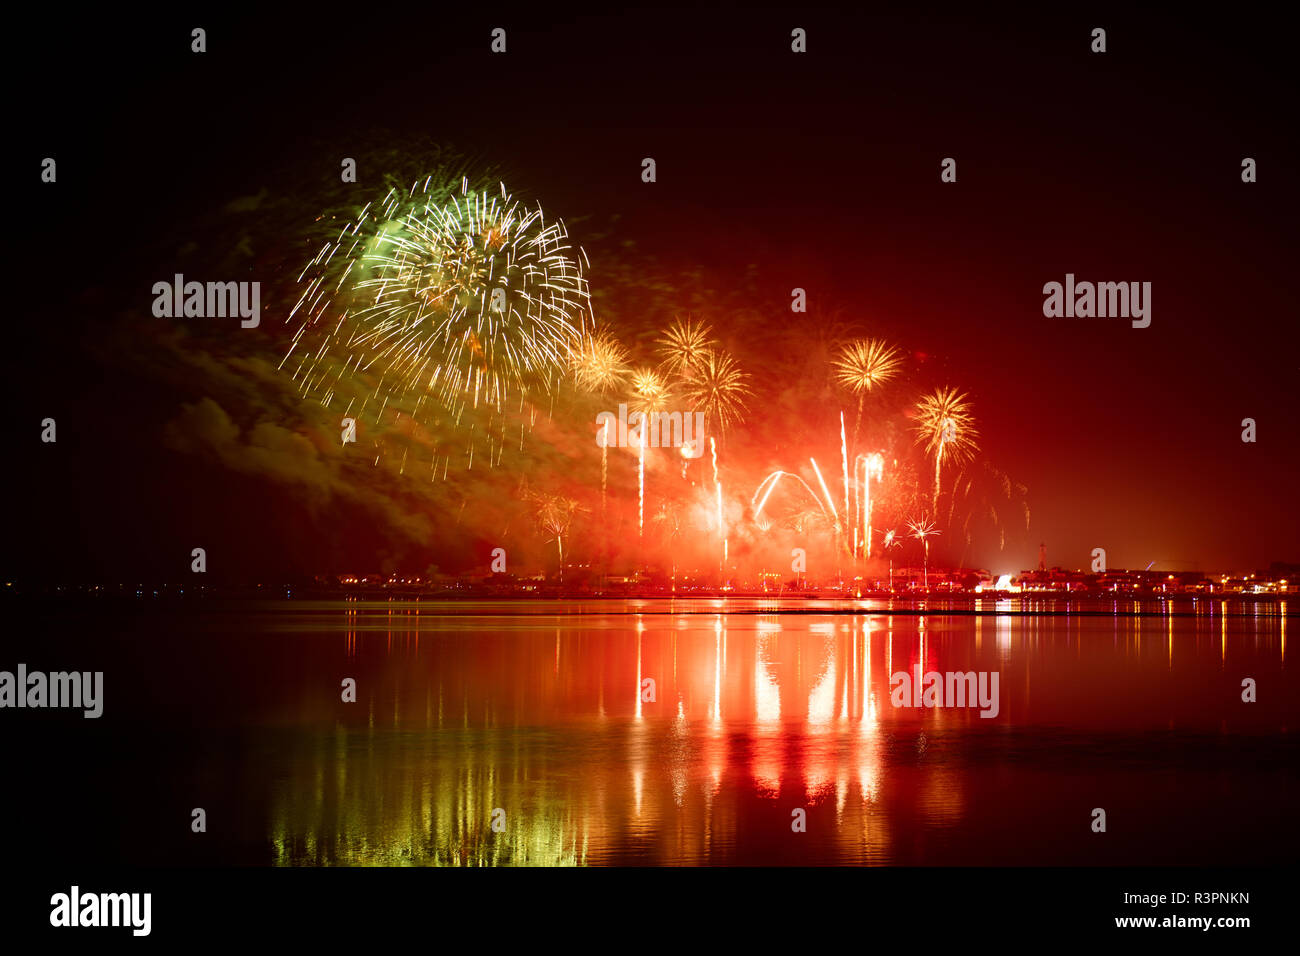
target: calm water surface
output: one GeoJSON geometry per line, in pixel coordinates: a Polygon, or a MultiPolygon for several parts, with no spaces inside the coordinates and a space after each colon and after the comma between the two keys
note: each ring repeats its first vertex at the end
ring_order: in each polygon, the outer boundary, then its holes
{"type": "Polygon", "coordinates": [[[117,863],[304,865],[548,864],[1090,864],[1279,863],[1297,860],[1296,683],[1286,648],[1288,617],[1281,606],[1205,602],[1149,606],[1074,603],[1068,616],[1049,603],[969,603],[923,615],[901,602],[628,601],[624,602],[273,602],[99,612],[42,609],[22,621],[3,667],[104,669],[106,715],[98,721],[17,711],[9,751],[31,786],[5,795],[10,817],[26,821],[20,850],[117,863]],[[921,670],[999,673],[999,714],[988,720],[972,708],[897,708],[891,704],[890,674],[921,670]],[[208,833],[189,832],[193,807],[207,810],[208,833]],[[1242,679],[1257,681],[1259,702],[1242,703],[1242,679]],[[1106,809],[1107,833],[1090,831],[1093,808],[1106,809]],[[357,703],[340,700],[345,677],[357,681],[357,703]],[[806,832],[791,830],[797,810],[805,812],[806,832]]]}

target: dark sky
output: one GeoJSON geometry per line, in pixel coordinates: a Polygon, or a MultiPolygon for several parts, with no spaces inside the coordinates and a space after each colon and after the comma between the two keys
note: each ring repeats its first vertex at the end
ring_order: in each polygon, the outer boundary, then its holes
{"type": "MultiPolygon", "coordinates": [[[[10,209],[9,405],[11,506],[5,573],[119,580],[168,573],[197,537],[249,576],[386,560],[448,567],[472,563],[483,538],[456,544],[441,512],[395,545],[371,516],[332,507],[339,489],[322,478],[318,499],[222,460],[184,455],[165,439],[167,424],[218,386],[191,371],[169,373],[152,342],[176,332],[148,316],[151,285],[196,262],[222,263],[240,237],[255,251],[248,276],[270,283],[301,267],[305,245],[272,215],[236,234],[213,224],[242,196],[278,210],[321,208],[344,157],[441,142],[501,167],[560,216],[592,254],[592,290],[599,290],[602,248],[622,269],[693,273],[771,321],[720,332],[737,355],[762,369],[757,406],[783,387],[771,354],[834,318],[896,342],[917,360],[918,385],[957,384],[973,396],[986,456],[1029,488],[1032,527],[1004,552],[967,554],[967,562],[1003,572],[1032,566],[1043,540],[1051,563],[1083,568],[1101,546],[1114,567],[1247,568],[1300,559],[1295,276],[1297,192],[1296,84],[1288,31],[1259,9],[1240,17],[1122,12],[1094,6],[1031,14],[918,15],[911,19],[791,8],[642,10],[592,16],[439,10],[234,18],[166,16],[24,23],[12,34],[30,62],[11,65],[10,176],[19,203],[10,209]],[[1152,282],[1152,323],[1043,317],[1043,285],[1070,272],[1080,280],[1152,282]],[[58,419],[58,447],[38,443],[40,419],[58,419]],[[508,29],[508,54],[488,52],[491,27],[508,29]],[[38,182],[42,157],[58,159],[58,184],[38,182]],[[808,290],[808,314],[789,313],[790,289],[808,290]],[[190,54],[189,30],[207,28],[208,53],[190,54]],[[808,30],[808,54],[790,53],[792,27],[808,30]],[[940,183],[942,158],[957,159],[958,183],[940,183]],[[656,158],[658,182],[640,182],[640,160],[656,158]],[[1107,29],[1107,53],[1090,53],[1090,31],[1107,29]],[[1241,159],[1258,161],[1258,183],[1241,183],[1241,159]],[[1258,421],[1258,443],[1240,441],[1244,417],[1258,421]]],[[[732,447],[757,476],[785,461],[776,432],[802,440],[800,417],[778,407],[732,447]]],[[[285,329],[268,321],[256,333],[220,332],[281,355],[285,329]]],[[[670,318],[610,300],[620,326],[653,328],[670,318]]],[[[260,420],[282,425],[289,456],[292,426],[261,405],[260,420]]]]}

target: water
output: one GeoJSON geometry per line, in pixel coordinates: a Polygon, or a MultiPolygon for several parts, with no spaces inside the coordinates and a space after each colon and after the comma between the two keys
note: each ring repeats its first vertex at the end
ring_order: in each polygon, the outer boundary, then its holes
{"type": "Polygon", "coordinates": [[[937,865],[1246,864],[1296,861],[1296,679],[1286,660],[1287,617],[1276,604],[1073,602],[1070,610],[1041,600],[955,604],[923,614],[905,603],[726,601],[510,602],[266,602],[13,609],[4,668],[104,670],[106,715],[97,721],[50,711],[5,711],[8,780],[2,800],[15,827],[10,849],[40,857],[119,864],[392,865],[475,864],[872,864],[937,865]],[[890,703],[890,674],[923,671],[998,672],[999,713],[982,719],[977,708],[897,708],[890,703]],[[207,833],[191,833],[191,810],[206,810],[207,833]],[[344,678],[357,681],[357,703],[340,700],[344,678]],[[1247,676],[1257,682],[1257,703],[1240,699],[1247,676]],[[1091,831],[1094,808],[1106,810],[1106,833],[1091,831]],[[642,700],[646,679],[654,681],[654,701],[642,700]]]}

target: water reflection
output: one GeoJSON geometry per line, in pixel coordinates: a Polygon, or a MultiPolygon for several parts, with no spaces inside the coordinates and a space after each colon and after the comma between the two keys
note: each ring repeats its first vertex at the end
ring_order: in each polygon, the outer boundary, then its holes
{"type": "Polygon", "coordinates": [[[279,728],[268,796],[270,862],[286,865],[577,865],[607,863],[1074,863],[1206,861],[1207,854],[1238,862],[1243,830],[1279,821],[1297,786],[1283,768],[1295,751],[1283,731],[1295,718],[1294,682],[1284,669],[1285,617],[1206,613],[1160,617],[1026,616],[999,600],[992,615],[788,614],[766,602],[747,613],[643,601],[628,615],[601,604],[584,613],[393,605],[324,607],[303,618],[278,622],[270,639],[301,642],[317,662],[295,682],[290,714],[263,714],[260,719],[279,728]],[[1001,707],[993,720],[968,707],[894,707],[889,676],[919,672],[1000,672],[1001,707]],[[1085,805],[1145,822],[1141,832],[1102,846],[1071,820],[1085,805]],[[1238,696],[1241,674],[1276,688],[1270,701],[1243,707],[1238,696]],[[1210,812],[1232,824],[1189,841],[1173,836],[1210,812]],[[358,679],[358,704],[341,704],[330,688],[333,672],[358,679]],[[790,828],[795,809],[807,811],[806,833],[790,828]]]}

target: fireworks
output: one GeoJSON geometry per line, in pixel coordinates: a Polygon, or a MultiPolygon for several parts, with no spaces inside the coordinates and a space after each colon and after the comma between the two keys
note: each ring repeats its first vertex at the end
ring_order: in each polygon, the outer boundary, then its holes
{"type": "Polygon", "coordinates": [[[678,375],[687,380],[693,377],[696,370],[705,364],[706,357],[719,345],[712,337],[712,331],[709,325],[687,318],[686,320],[676,319],[672,325],[659,335],[657,351],[663,358],[664,367],[669,374],[678,375]]]}
{"type": "MultiPolygon", "coordinates": [[[[291,314],[298,329],[282,363],[303,395],[379,421],[389,406],[403,417],[403,441],[439,441],[430,475],[447,474],[446,434],[434,434],[434,424],[457,429],[469,461],[499,462],[506,444],[520,443],[547,404],[530,400],[540,393],[552,397],[548,437],[583,427],[563,419],[595,402],[626,400],[632,431],[599,417],[601,530],[611,534],[625,515],[607,500],[610,447],[637,455],[636,502],[640,560],[648,559],[647,518],[679,546],[718,554],[724,583],[730,571],[729,538],[738,537],[738,556],[749,557],[761,528],[764,548],[775,547],[781,530],[817,533],[835,553],[836,568],[845,554],[870,559],[880,546],[873,524],[923,508],[945,522],[946,541],[960,528],[959,508],[967,509],[966,530],[987,511],[999,529],[1003,510],[1019,500],[957,472],[979,449],[967,396],[948,386],[924,396],[916,406],[917,445],[900,454],[893,435],[897,410],[872,425],[882,429],[879,443],[858,445],[858,427],[847,430],[847,401],[839,414],[840,490],[810,457],[814,481],[785,470],[770,473],[751,498],[752,526],[738,520],[744,500],[726,500],[720,460],[731,452],[724,437],[758,409],[755,379],[719,341],[749,342],[731,321],[722,337],[700,317],[674,318],[639,356],[591,318],[584,255],[569,243],[563,224],[512,198],[503,184],[486,188],[456,175],[429,178],[367,207],[315,256],[299,278],[300,296],[291,314]],[[648,428],[656,412],[670,419],[679,411],[683,425],[703,419],[705,431],[681,429],[680,490],[673,492],[679,460],[656,474],[648,428]],[[657,498],[670,495],[697,503],[689,518],[669,517],[657,498]],[[769,500],[788,475],[809,494],[780,498],[782,514],[769,500]],[[933,503],[913,477],[934,465],[933,503]],[[712,466],[699,462],[706,430],[712,466]],[[562,384],[577,398],[567,402],[559,392],[562,384]]],[[[902,374],[903,354],[880,339],[854,338],[816,356],[816,400],[825,404],[828,362],[836,393],[856,396],[861,425],[865,400],[902,374]]],[[[534,522],[561,553],[578,505],[573,499],[542,496],[531,502],[534,522]]],[[[925,546],[928,588],[928,538],[938,531],[928,518],[882,536],[887,552],[908,532],[925,546]]],[[[735,449],[746,458],[727,459],[731,486],[757,461],[753,446],[735,449]]],[[[741,355],[765,381],[781,374],[751,348],[741,355]]],[[[566,434],[561,458],[539,459],[541,464],[574,461],[577,444],[566,434]]],[[[792,436],[764,428],[764,440],[785,446],[792,436]]],[[[574,496],[595,508],[595,462],[592,458],[590,501],[577,491],[574,496]]],[[[622,491],[630,531],[632,492],[630,480],[622,491]]],[[[377,461],[383,456],[383,429],[376,429],[377,461]]]]}
{"type": "Polygon", "coordinates": [[[933,521],[927,516],[924,515],[919,518],[909,519],[907,523],[911,536],[919,540],[923,540],[930,536],[939,534],[933,521]]]}
{"type": "Polygon", "coordinates": [[[720,570],[725,576],[725,568],[727,552],[727,544],[726,531],[723,520],[722,495],[722,489],[718,469],[716,443],[711,435],[709,439],[712,458],[713,473],[716,493],[716,510],[719,535],[723,544],[723,550],[720,570]]]}
{"type": "Polygon", "coordinates": [[[753,515],[753,519],[757,524],[768,498],[778,482],[785,473],[781,471],[777,471],[768,475],[760,484],[751,500],[751,508],[757,502],[753,515]],[[758,495],[766,487],[761,501],[757,501],[758,495]]]}
{"type": "Polygon", "coordinates": [[[663,527],[666,536],[670,541],[676,538],[681,530],[681,517],[680,510],[674,502],[663,502],[656,513],[652,517],[652,522],[663,527]]]}
{"type": "Polygon", "coordinates": [[[849,511],[849,476],[848,451],[843,412],[840,412],[840,442],[842,462],[842,470],[845,516],[846,523],[850,520],[849,511]]]}
{"type": "Polygon", "coordinates": [[[633,393],[628,403],[630,410],[640,414],[640,422],[636,428],[638,445],[638,532],[641,537],[644,533],[645,479],[645,457],[649,436],[650,416],[665,410],[672,397],[668,384],[663,375],[654,369],[640,368],[632,374],[633,393]]]}
{"type": "MultiPolygon", "coordinates": [[[[897,539],[896,530],[891,529],[883,536],[882,546],[887,553],[896,548],[901,547],[901,542],[897,539]]],[[[893,588],[893,559],[891,554],[889,565],[889,586],[892,593],[893,588]]]]}
{"type": "Polygon", "coordinates": [[[641,538],[644,534],[645,486],[645,457],[648,438],[647,422],[643,419],[638,431],[638,534],[641,538]]]}
{"type": "MultiPolygon", "coordinates": [[[[621,344],[607,331],[593,328],[582,332],[569,360],[576,384],[586,391],[601,394],[623,385],[630,371],[627,365],[627,354],[621,344]]],[[[613,440],[608,420],[604,427],[604,435],[601,444],[601,511],[603,516],[606,510],[608,471],[608,449],[613,440]]]]}
{"type": "Polygon", "coordinates": [[[588,392],[603,394],[622,386],[630,373],[626,350],[608,331],[593,329],[583,331],[570,357],[570,366],[578,386],[588,392]]]}
{"type": "Polygon", "coordinates": [[[835,508],[834,502],[820,470],[814,458],[809,458],[830,510],[831,516],[833,520],[833,526],[836,534],[840,533],[840,527],[838,515],[835,508]]]}
{"type": "Polygon", "coordinates": [[[833,364],[835,379],[839,384],[860,397],[892,378],[897,372],[901,360],[896,349],[877,339],[859,339],[842,346],[833,364]]]}
{"type": "Polygon", "coordinates": [[[632,393],[628,402],[629,410],[648,416],[655,412],[666,411],[673,397],[669,384],[665,376],[655,369],[644,367],[634,371],[631,376],[632,393]]]}
{"type": "Polygon", "coordinates": [[[916,406],[918,441],[924,444],[927,455],[933,456],[935,463],[935,479],[932,506],[936,508],[941,488],[941,469],[943,464],[969,461],[978,449],[977,441],[978,433],[974,428],[974,420],[965,394],[948,387],[942,387],[921,399],[916,406]]]}
{"type": "Polygon", "coordinates": [[[824,516],[825,511],[812,488],[797,474],[781,470],[777,470],[766,476],[756,489],[751,499],[751,507],[756,505],[753,517],[756,522],[762,513],[768,499],[782,478],[787,477],[794,478],[809,494],[824,516]]]}
{"type": "Polygon", "coordinates": [[[365,401],[386,405],[414,396],[417,408],[429,397],[457,415],[468,405],[500,409],[510,394],[548,389],[568,365],[589,316],[587,283],[561,222],[547,222],[541,207],[526,209],[500,185],[499,191],[477,191],[463,178],[458,191],[429,177],[405,195],[393,189],[377,209],[369,206],[310,262],[299,279],[304,290],[290,315],[306,314],[285,360],[297,353],[300,361],[294,376],[304,394],[313,394],[328,406],[342,384],[361,377],[370,391],[365,401]]]}
{"type": "Polygon", "coordinates": [[[946,523],[952,529],[960,522],[966,546],[971,545],[973,538],[973,529],[987,520],[989,526],[998,533],[999,550],[1005,550],[1007,543],[1007,532],[1020,522],[1004,520],[1017,513],[1023,520],[1023,527],[1027,532],[1030,522],[1030,511],[1026,498],[1028,491],[1026,486],[1012,479],[986,460],[977,467],[968,467],[954,480],[946,523]]]}
{"type": "Polygon", "coordinates": [[[830,521],[823,507],[817,502],[815,507],[811,507],[796,511],[787,518],[782,526],[798,534],[811,534],[830,527],[830,521]]]}
{"type": "Polygon", "coordinates": [[[912,537],[922,541],[924,548],[924,556],[925,562],[923,571],[924,587],[928,590],[928,538],[940,534],[935,525],[927,516],[908,520],[908,527],[912,537]]]}
{"type": "Polygon", "coordinates": [[[835,381],[858,397],[857,413],[853,435],[855,447],[861,422],[866,396],[873,390],[893,377],[898,371],[900,360],[897,350],[878,339],[858,339],[850,342],[840,348],[832,365],[835,381]]]}
{"type": "Polygon", "coordinates": [[[728,354],[716,351],[707,351],[695,371],[694,377],[686,383],[685,397],[695,410],[704,413],[706,426],[712,421],[723,434],[729,426],[742,422],[746,409],[746,399],[752,392],[747,381],[749,377],[728,354]]]}
{"type": "Polygon", "coordinates": [[[564,567],[563,552],[563,537],[568,531],[575,516],[585,510],[574,500],[564,496],[542,493],[529,493],[527,497],[537,526],[548,539],[552,537],[556,540],[559,558],[559,575],[562,584],[564,567]]]}
{"type": "Polygon", "coordinates": [[[871,554],[872,527],[871,523],[872,505],[870,482],[873,478],[878,481],[883,480],[883,456],[877,453],[869,455],[859,455],[855,462],[856,507],[861,520],[864,556],[869,559],[871,554]]]}

